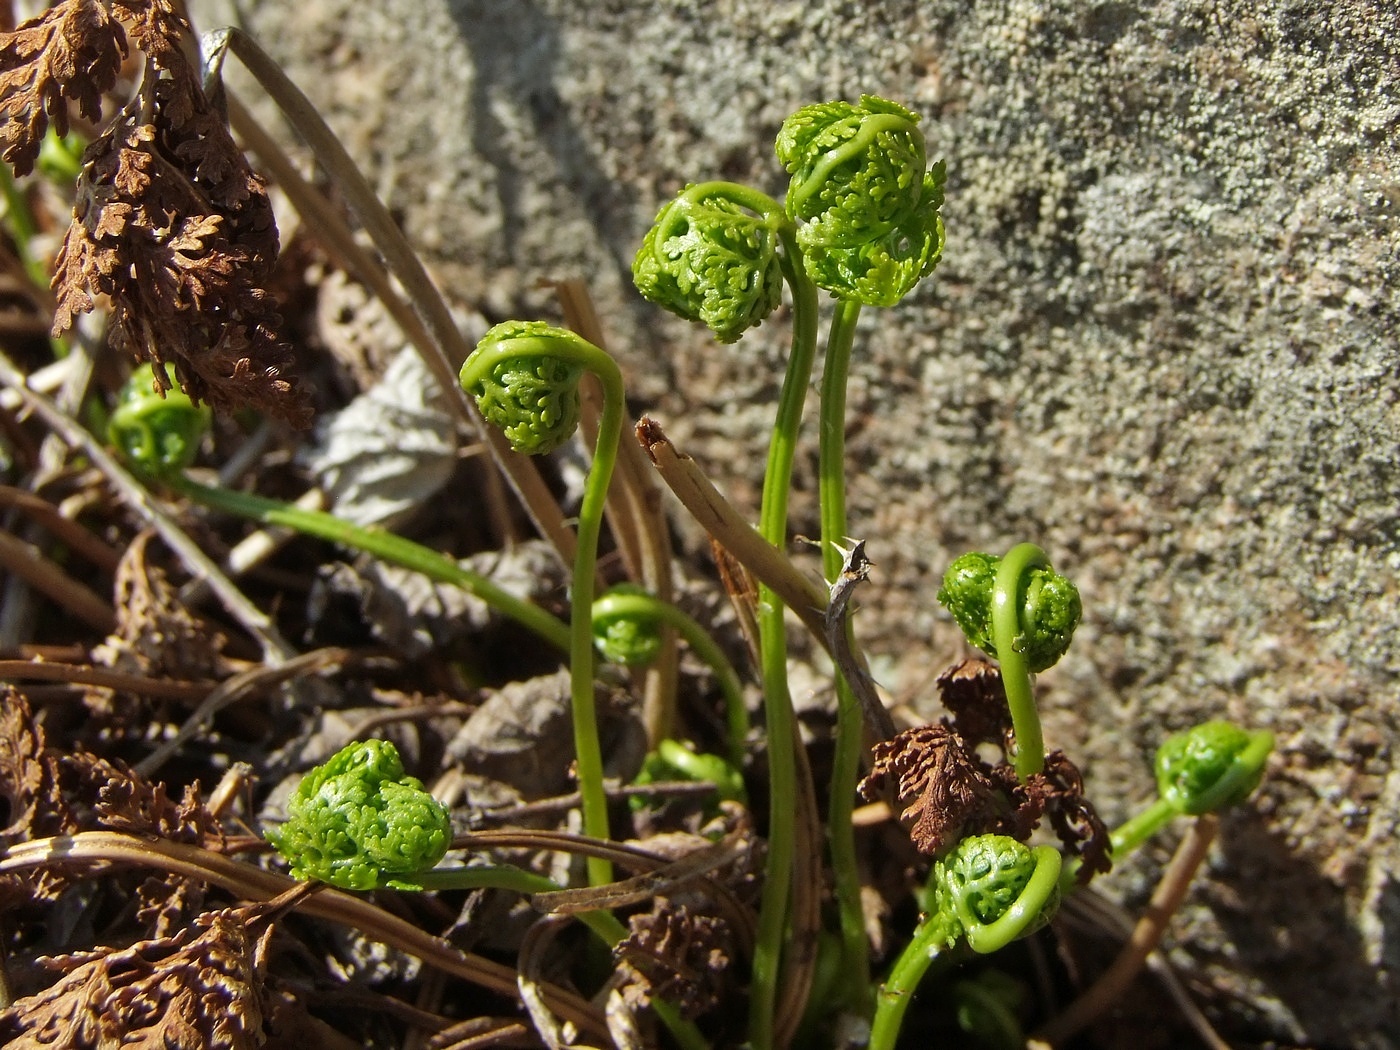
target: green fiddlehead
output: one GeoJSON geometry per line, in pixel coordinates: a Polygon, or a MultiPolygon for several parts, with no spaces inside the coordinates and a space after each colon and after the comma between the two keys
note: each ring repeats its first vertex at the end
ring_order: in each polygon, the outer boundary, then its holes
{"type": "Polygon", "coordinates": [[[594,640],[598,650],[607,660],[629,667],[648,665],[655,660],[660,648],[662,625],[673,627],[694,653],[709,666],[724,696],[728,731],[730,760],[736,766],[742,766],[749,722],[741,681],[730,660],[700,624],[677,607],[659,599],[637,586],[625,584],[613,588],[594,602],[592,620],[594,640]]]}
{"type": "Polygon", "coordinates": [[[334,515],[245,492],[201,484],[182,472],[194,455],[209,421],[208,408],[194,405],[182,391],[172,388],[162,398],[154,392],[151,367],[144,364],[133,373],[121,390],[108,427],[110,441],[131,467],[205,506],[268,526],[284,527],[369,554],[385,562],[418,572],[440,583],[458,587],[565,651],[569,648],[569,629],[559,619],[531,602],[513,594],[450,557],[383,529],[361,526],[334,515]]]}
{"type": "Polygon", "coordinates": [[[1212,720],[1167,738],[1155,753],[1154,768],[1159,794],[1158,800],[1111,833],[1112,856],[1117,860],[1134,850],[1176,816],[1214,812],[1242,802],[1260,785],[1274,742],[1273,734],[1266,730],[1251,732],[1227,721],[1212,720]]]}
{"type": "MultiPolygon", "coordinates": [[[[584,832],[599,838],[609,838],[607,806],[594,691],[592,613],[597,550],[607,492],[617,458],[625,405],[621,372],[608,353],[572,332],[540,322],[509,321],[490,329],[461,368],[459,379],[462,389],[475,398],[484,418],[501,428],[517,451],[535,455],[551,451],[570,437],[578,421],[578,383],[585,370],[596,374],[603,388],[603,402],[593,463],[586,482],[578,519],[577,546],[572,578],[570,640],[571,701],[584,832]]],[[[590,879],[595,885],[611,881],[611,865],[605,860],[589,858],[590,879]]]]}
{"type": "Polygon", "coordinates": [[[1170,737],[1157,750],[1154,765],[1159,795],[1181,814],[1198,815],[1238,804],[1257,788],[1262,779],[1267,758],[1272,749],[1274,735],[1267,731],[1250,732],[1228,721],[1212,720],[1170,737]]]}
{"type": "Polygon", "coordinates": [[[689,185],[663,207],[644,239],[633,263],[634,283],[644,297],[688,320],[703,322],[724,343],[734,342],[747,330],[761,323],[781,302],[783,276],[779,253],[780,233],[789,225],[781,206],[766,195],[735,183],[714,181],[689,185]]]}
{"type": "Polygon", "coordinates": [[[578,427],[581,403],[578,384],[587,367],[574,355],[564,355],[554,352],[562,333],[582,342],[580,338],[543,322],[509,321],[491,328],[463,367],[460,378],[461,386],[475,398],[483,417],[503,432],[516,452],[528,455],[542,455],[554,451],[572,436],[578,427]]]}
{"type": "Polygon", "coordinates": [[[156,392],[154,369],[148,362],[136,368],[121,389],[108,425],[109,439],[129,463],[145,474],[157,477],[179,472],[190,465],[209,426],[211,416],[207,406],[196,406],[181,389],[171,387],[162,395],[156,392]]]}
{"type": "Polygon", "coordinates": [[[961,943],[980,955],[995,952],[1018,938],[1030,935],[1048,923],[1059,904],[1062,857],[1052,846],[1030,847],[1006,836],[984,835],[967,838],[936,865],[929,881],[928,911],[907,948],[902,952],[879,992],[869,1050],[892,1050],[905,1012],[918,985],[931,964],[961,943]]]}
{"type": "Polygon", "coordinates": [[[1017,545],[1002,558],[980,552],[970,552],[953,561],[936,599],[948,609],[971,643],[998,659],[1012,719],[1016,745],[1015,768],[1022,780],[1044,768],[1044,744],[1033,696],[1032,675],[1053,665],[1067,650],[1082,613],[1082,603],[1073,582],[1053,571],[1042,549],[1029,543],[1017,545]]]}
{"type": "Polygon", "coordinates": [[[788,215],[800,222],[797,237],[809,275],[817,285],[841,298],[873,306],[893,306],[937,266],[945,242],[941,215],[945,169],[941,162],[927,171],[926,146],[917,115],[887,100],[866,94],[858,103],[835,101],[804,107],[786,120],[776,142],[778,158],[792,176],[786,202],[788,215]]]}
{"type": "Polygon", "coordinates": [[[320,880],[345,889],[364,890],[396,885],[398,880],[430,869],[444,856],[452,837],[448,811],[429,794],[418,779],[406,775],[394,744],[377,739],[352,743],[304,777],[287,804],[288,821],[268,833],[269,840],[290,863],[293,877],[320,880]]]}
{"type": "MultiPolygon", "coordinates": [[[[398,889],[414,891],[435,890],[502,889],[524,894],[558,891],[563,887],[543,875],[508,865],[479,865],[435,869],[452,842],[452,829],[447,809],[429,794],[418,779],[406,775],[394,744],[380,740],[354,741],[305,776],[287,803],[288,820],[267,832],[267,839],[289,863],[291,876],[305,880],[316,879],[346,890],[398,889]]],[[[663,1000],[654,1001],[657,1014],[681,1046],[697,1050],[705,1045],[694,1025],[663,1000]]],[[[627,929],[610,911],[594,910],[580,913],[577,918],[610,948],[625,938],[627,929]]]]}

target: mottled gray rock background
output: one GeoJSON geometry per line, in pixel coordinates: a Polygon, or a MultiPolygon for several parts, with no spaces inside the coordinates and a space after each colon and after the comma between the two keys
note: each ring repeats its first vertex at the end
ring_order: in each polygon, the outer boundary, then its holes
{"type": "MultiPolygon", "coordinates": [[[[852,534],[866,538],[878,570],[858,625],[892,692],[913,702],[959,643],[933,600],[938,573],[962,549],[1037,539],[1084,590],[1088,616],[1070,658],[1044,678],[1048,738],[1082,759],[1094,790],[1114,820],[1151,793],[1146,761],[1164,734],[1216,713],[1276,730],[1280,749],[1256,806],[1227,820],[1209,875],[1176,928],[1175,958],[1228,1033],[1242,1040],[1375,1048],[1400,1045],[1396,976],[1400,961],[1400,775],[1392,770],[1400,673],[1397,333],[1400,329],[1400,9],[1395,2],[884,2],[468,0],[241,0],[241,17],[326,110],[458,301],[493,317],[551,311],[540,277],[587,276],[635,394],[745,507],[754,505],[786,331],[782,315],[728,350],[638,300],[627,279],[634,246],[662,201],[687,180],[725,176],[784,191],[770,143],[784,115],[805,102],[876,91],[924,113],[933,153],[948,159],[947,261],[899,310],[865,316],[851,397],[852,534]]],[[[1156,851],[1104,884],[1139,905],[1164,854],[1156,851]]],[[[813,452],[804,459],[795,530],[814,535],[813,452]]],[[[194,3],[202,29],[230,19],[230,0],[194,3]]]]}

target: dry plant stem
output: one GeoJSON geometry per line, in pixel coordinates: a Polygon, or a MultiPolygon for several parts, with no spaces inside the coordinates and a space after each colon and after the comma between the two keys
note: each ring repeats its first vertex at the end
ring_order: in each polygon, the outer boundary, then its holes
{"type": "Polygon", "coordinates": [[[352,656],[348,650],[336,648],[323,648],[306,653],[271,667],[256,667],[232,676],[209,693],[199,706],[181,725],[175,734],[134,767],[138,774],[149,777],[182,746],[206,727],[220,710],[250,695],[303,675],[328,671],[340,667],[352,656]]]}
{"type": "Polygon", "coordinates": [[[1119,1002],[1135,977],[1159,943],[1173,914],[1178,910],[1188,891],[1195,873],[1205,858],[1218,829],[1219,819],[1212,814],[1206,814],[1196,818],[1178,847],[1127,943],[1112,964],[1086,992],[1035,1034],[1034,1038],[1052,1047],[1064,1042],[1089,1024],[1106,1009],[1119,1002]]]}
{"type": "Polygon", "coordinates": [[[118,624],[110,602],[75,580],[30,544],[5,531],[0,531],[0,566],[15,577],[21,578],[71,614],[104,634],[112,633],[118,624]]]}
{"type": "MultiPolygon", "coordinates": [[[[662,510],[661,495],[642,450],[629,441],[620,443],[616,493],[627,509],[615,511],[609,519],[620,548],[626,553],[629,543],[636,547],[630,557],[632,575],[655,596],[668,603],[674,600],[672,569],[673,551],[669,528],[662,510]]],[[[658,660],[646,670],[643,694],[643,719],[649,749],[654,749],[661,740],[673,736],[679,659],[674,632],[666,628],[658,660]]],[[[576,278],[557,282],[556,289],[567,325],[594,344],[606,349],[600,320],[585,284],[576,278]]],[[[592,439],[601,407],[601,389],[595,381],[583,385],[585,433],[592,439]]]]}
{"type": "Polygon", "coordinates": [[[217,687],[213,682],[192,682],[127,674],[87,665],[43,660],[0,660],[0,681],[48,681],[115,689],[153,698],[173,699],[189,702],[200,701],[217,687]]]}
{"type": "Polygon", "coordinates": [[[777,593],[783,602],[792,609],[822,646],[827,647],[823,614],[828,598],[822,588],[793,565],[785,553],[766,541],[720,493],[691,457],[678,451],[656,421],[644,416],[636,426],[637,439],[663,480],[686,509],[717,543],[756,578],[777,593]]]}
{"type": "Polygon", "coordinates": [[[470,423],[490,449],[497,464],[543,537],[548,539],[567,563],[574,559],[574,539],[559,508],[533,464],[510,449],[502,434],[485,423],[457,385],[453,362],[462,363],[471,352],[424,265],[364,177],[312,103],[269,56],[245,33],[236,29],[223,30],[220,41],[239,58],[311,148],[320,163],[345,194],[349,203],[433,336],[429,346],[417,346],[459,419],[470,423]]]}
{"type": "MultiPolygon", "coordinates": [[[[303,219],[310,223],[318,238],[338,261],[372,291],[424,362],[430,363],[442,354],[419,314],[407,303],[384,267],[361,246],[335,207],[301,173],[293,161],[231,91],[223,92],[230,121],[247,146],[261,160],[303,219]]],[[[514,538],[514,527],[503,498],[501,475],[487,471],[487,483],[492,489],[486,502],[500,537],[514,538]]],[[[447,392],[448,404],[461,420],[477,429],[475,409],[452,391],[447,392]]],[[[525,463],[521,468],[533,470],[533,464],[525,463]]]]}
{"type": "Polygon", "coordinates": [[[250,602],[222,571],[178,526],[156,503],[139,481],[114,460],[97,440],[70,417],[61,412],[49,399],[28,389],[23,376],[4,355],[0,353],[0,380],[18,393],[34,412],[72,448],[81,450],[110,482],[124,501],[146,522],[157,530],[163,540],[180,558],[192,575],[207,578],[212,589],[231,616],[259,641],[267,662],[280,663],[294,656],[296,651],[282,637],[269,617],[250,602]]]}
{"type": "MultiPolygon", "coordinates": [[[[1065,899],[1059,914],[1061,927],[1073,918],[1098,932],[1107,932],[1125,942],[1135,926],[1133,918],[1124,908],[1087,889],[1065,899]]],[[[1208,1050],[1232,1050],[1214,1029],[1181,981],[1170,962],[1159,949],[1149,955],[1146,965],[1159,980],[1187,1022],[1208,1050]]],[[[1027,1045],[1034,1050],[1049,1050],[1049,1044],[1031,1038],[1027,1045]]]]}
{"type": "MultiPolygon", "coordinates": [[[[293,879],[195,846],[110,831],[92,831],[16,844],[0,853],[0,875],[41,867],[74,865],[82,869],[109,862],[174,872],[215,885],[242,899],[266,901],[300,885],[293,879]]],[[[512,999],[516,996],[516,972],[509,967],[460,951],[409,922],[379,908],[369,900],[328,887],[304,900],[299,909],[305,914],[329,920],[417,957],[431,966],[512,999]]],[[[542,994],[554,1012],[594,1036],[605,1039],[607,1027],[600,1011],[576,994],[553,985],[543,985],[542,994]]]]}
{"type": "Polygon", "coordinates": [[[0,504],[21,510],[42,526],[56,539],[106,574],[115,572],[120,562],[121,553],[78,523],[63,514],[49,501],[26,490],[0,484],[0,504]]]}

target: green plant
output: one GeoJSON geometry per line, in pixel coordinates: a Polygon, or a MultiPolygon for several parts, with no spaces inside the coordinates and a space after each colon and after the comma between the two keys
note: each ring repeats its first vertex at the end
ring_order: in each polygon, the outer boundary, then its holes
{"type": "MultiPolygon", "coordinates": [[[[783,273],[793,292],[793,343],[773,431],[759,520],[759,533],[777,548],[786,543],[787,497],[803,402],[815,355],[815,284],[837,297],[822,379],[820,469],[823,567],[829,581],[840,571],[846,524],[844,477],[845,386],[860,305],[892,306],[936,267],[944,241],[941,216],[943,167],[929,170],[917,116],[889,101],[865,95],[858,104],[835,102],[804,107],[785,121],[776,142],[777,157],[792,176],[784,207],[748,188],[713,181],[689,187],[662,209],[633,265],[637,286],[646,297],[689,319],[703,320],[727,343],[767,315],[777,303],[777,273],[783,273]]],[[[783,612],[776,594],[766,587],[760,590],[758,619],[761,669],[768,734],[771,796],[769,877],[765,883],[752,987],[751,1038],[759,1048],[774,1042],[773,1015],[788,917],[792,840],[786,825],[800,784],[787,745],[793,726],[787,683],[783,612]]],[[[839,677],[837,751],[827,828],[850,987],[865,987],[868,959],[851,820],[862,742],[862,712],[848,683],[839,677]]],[[[859,1014],[867,1010],[863,994],[857,993],[848,1005],[859,1014]]]]}
{"type": "Polygon", "coordinates": [[[634,585],[618,585],[594,601],[591,626],[598,651],[608,660],[630,667],[647,666],[655,661],[661,648],[661,631],[664,625],[674,628],[697,656],[709,666],[724,696],[728,729],[730,761],[736,766],[742,766],[749,723],[740,678],[727,657],[701,625],[674,605],[660,600],[634,585]]]}
{"type": "MultiPolygon", "coordinates": [[[[605,352],[572,332],[539,322],[507,322],[491,328],[462,367],[458,382],[473,397],[486,420],[503,431],[517,451],[533,455],[551,451],[572,435],[579,420],[579,381],[586,370],[597,376],[603,387],[603,410],[592,464],[579,513],[577,548],[573,569],[570,656],[572,713],[585,832],[600,838],[610,837],[595,700],[592,616],[597,547],[608,487],[616,461],[625,404],[621,374],[614,360],[605,352]]],[[[589,858],[590,877],[596,885],[611,881],[611,865],[603,858],[589,858]]]]}
{"type": "Polygon", "coordinates": [[[1156,802],[1112,833],[1114,857],[1122,857],[1153,836],[1175,816],[1211,813],[1240,803],[1258,787],[1275,740],[1268,730],[1248,731],[1228,721],[1212,720],[1169,737],[1156,751],[1154,767],[1159,796],[1156,802]]]}
{"type": "Polygon", "coordinates": [[[961,943],[980,955],[995,952],[1016,939],[1031,934],[1048,923],[1058,905],[1062,859],[1052,846],[1029,847],[1007,836],[983,835],[963,839],[946,858],[936,863],[930,881],[931,907],[879,990],[869,1045],[870,1050],[892,1050],[913,993],[931,965],[961,943]]]}
{"type": "Polygon", "coordinates": [[[171,388],[162,393],[149,364],[136,368],[121,389],[108,424],[108,438],[130,465],[147,477],[206,506],[268,526],[280,526],[358,550],[474,595],[500,614],[516,621],[565,653],[570,645],[568,626],[547,611],[515,595],[448,556],[385,530],[360,526],[325,512],[307,509],[253,494],[199,483],[184,472],[196,456],[210,421],[209,409],[194,404],[182,390],[171,388]]]}
{"type": "MultiPolygon", "coordinates": [[[[267,832],[267,838],[289,863],[294,878],[319,880],[344,889],[458,890],[501,889],[526,894],[557,892],[562,887],[546,877],[509,865],[482,865],[437,869],[452,841],[449,812],[415,778],[406,775],[396,747],[385,740],[354,741],[304,777],[288,802],[286,822],[267,832]]],[[[654,1009],[686,1050],[700,1050],[706,1045],[694,1027],[665,1002],[653,1001],[654,1009]]],[[[625,939],[628,930],[607,910],[579,912],[579,917],[610,949],[625,939]]]]}
{"type": "Polygon", "coordinates": [[[1053,666],[1067,650],[1082,612],[1078,591],[1069,580],[1053,571],[1044,552],[1034,544],[1022,543],[1001,558],[975,551],[959,557],[948,569],[937,598],[947,608],[972,643],[999,661],[1016,740],[1015,767],[1022,780],[1044,768],[1043,735],[1034,701],[1032,675],[1053,666]]]}

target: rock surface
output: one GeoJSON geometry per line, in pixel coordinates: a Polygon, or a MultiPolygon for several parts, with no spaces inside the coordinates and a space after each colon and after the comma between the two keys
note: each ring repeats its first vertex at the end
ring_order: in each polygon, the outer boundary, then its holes
{"type": "MultiPolygon", "coordinates": [[[[1393,771],[1400,672],[1400,353],[1400,9],[1392,0],[1304,2],[847,2],[552,0],[238,0],[242,18],[329,116],[458,302],[499,318],[552,312],[541,278],[586,275],[635,396],[743,507],[755,507],[786,332],[782,313],[729,350],[639,300],[629,284],[630,257],[660,204],[685,182],[721,176],[784,192],[770,143],[783,117],[806,102],[876,92],[924,113],[932,154],[948,160],[947,251],[939,272],[898,309],[864,314],[850,398],[851,533],[866,539],[877,570],[857,626],[892,692],[917,704],[929,677],[959,649],[955,628],[932,600],[942,568],[962,550],[1036,540],[1082,588],[1088,613],[1069,658],[1043,678],[1048,740],[1079,758],[1108,817],[1118,820],[1150,792],[1149,755],[1167,733],[1218,713],[1277,732],[1279,749],[1257,802],[1226,820],[1209,875],[1175,929],[1175,953],[1231,1039],[1372,1048],[1399,1046],[1400,772],[1393,771]]],[[[1142,904],[1163,854],[1155,852],[1104,883],[1131,905],[1142,904]]],[[[793,531],[815,535],[815,451],[802,458],[793,531]]],[[[202,29],[231,20],[228,0],[191,3],[202,29]]]]}

